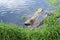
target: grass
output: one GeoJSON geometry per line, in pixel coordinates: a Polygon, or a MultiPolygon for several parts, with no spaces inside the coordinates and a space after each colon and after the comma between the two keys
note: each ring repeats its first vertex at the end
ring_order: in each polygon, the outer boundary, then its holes
{"type": "Polygon", "coordinates": [[[29,28],[23,28],[20,26],[13,25],[2,23],[4,22],[0,22],[0,40],[60,40],[60,22],[57,21],[57,15],[56,14],[53,16],[46,17],[48,18],[44,21],[42,26],[44,27],[42,29],[38,28],[36,28],[33,30],[32,30],[29,28]]]}

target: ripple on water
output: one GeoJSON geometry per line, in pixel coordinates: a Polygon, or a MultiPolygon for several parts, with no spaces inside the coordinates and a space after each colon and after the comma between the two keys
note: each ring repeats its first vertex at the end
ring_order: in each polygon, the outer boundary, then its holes
{"type": "MultiPolygon", "coordinates": [[[[27,20],[28,19],[33,15],[37,8],[41,8],[39,7],[45,8],[44,4],[46,5],[46,3],[41,0],[0,0],[0,20],[1,18],[4,22],[17,24],[20,25],[24,25],[24,21],[26,21],[22,19],[21,16],[25,16],[23,15],[27,16],[27,20]],[[44,7],[42,7],[43,5],[44,7]]],[[[47,7],[48,6],[46,6],[46,7],[47,7]]]]}

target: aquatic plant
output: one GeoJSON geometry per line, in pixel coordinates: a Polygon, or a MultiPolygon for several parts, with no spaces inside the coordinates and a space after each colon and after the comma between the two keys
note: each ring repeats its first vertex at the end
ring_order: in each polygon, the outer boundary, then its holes
{"type": "Polygon", "coordinates": [[[24,21],[27,17],[26,16],[22,16],[22,18],[24,21]]]}

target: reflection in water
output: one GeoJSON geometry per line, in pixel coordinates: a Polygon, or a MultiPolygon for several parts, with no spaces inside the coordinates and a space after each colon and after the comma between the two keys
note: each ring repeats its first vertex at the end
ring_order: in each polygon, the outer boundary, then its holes
{"type": "Polygon", "coordinates": [[[25,20],[24,20],[20,17],[25,16],[27,16],[27,18],[31,17],[34,13],[36,10],[37,9],[41,7],[42,8],[45,10],[48,9],[49,5],[47,4],[45,0],[0,0],[0,22],[2,19],[3,22],[16,24],[19,25],[23,25],[25,20]]]}

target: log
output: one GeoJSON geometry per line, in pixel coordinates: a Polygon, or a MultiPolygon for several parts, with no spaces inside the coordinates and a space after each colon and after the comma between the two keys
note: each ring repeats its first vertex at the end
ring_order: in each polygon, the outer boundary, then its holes
{"type": "Polygon", "coordinates": [[[37,10],[33,16],[28,20],[25,22],[25,24],[26,26],[33,25],[34,22],[39,15],[39,13],[40,15],[43,10],[44,9],[41,8],[37,9],[37,10]]]}

